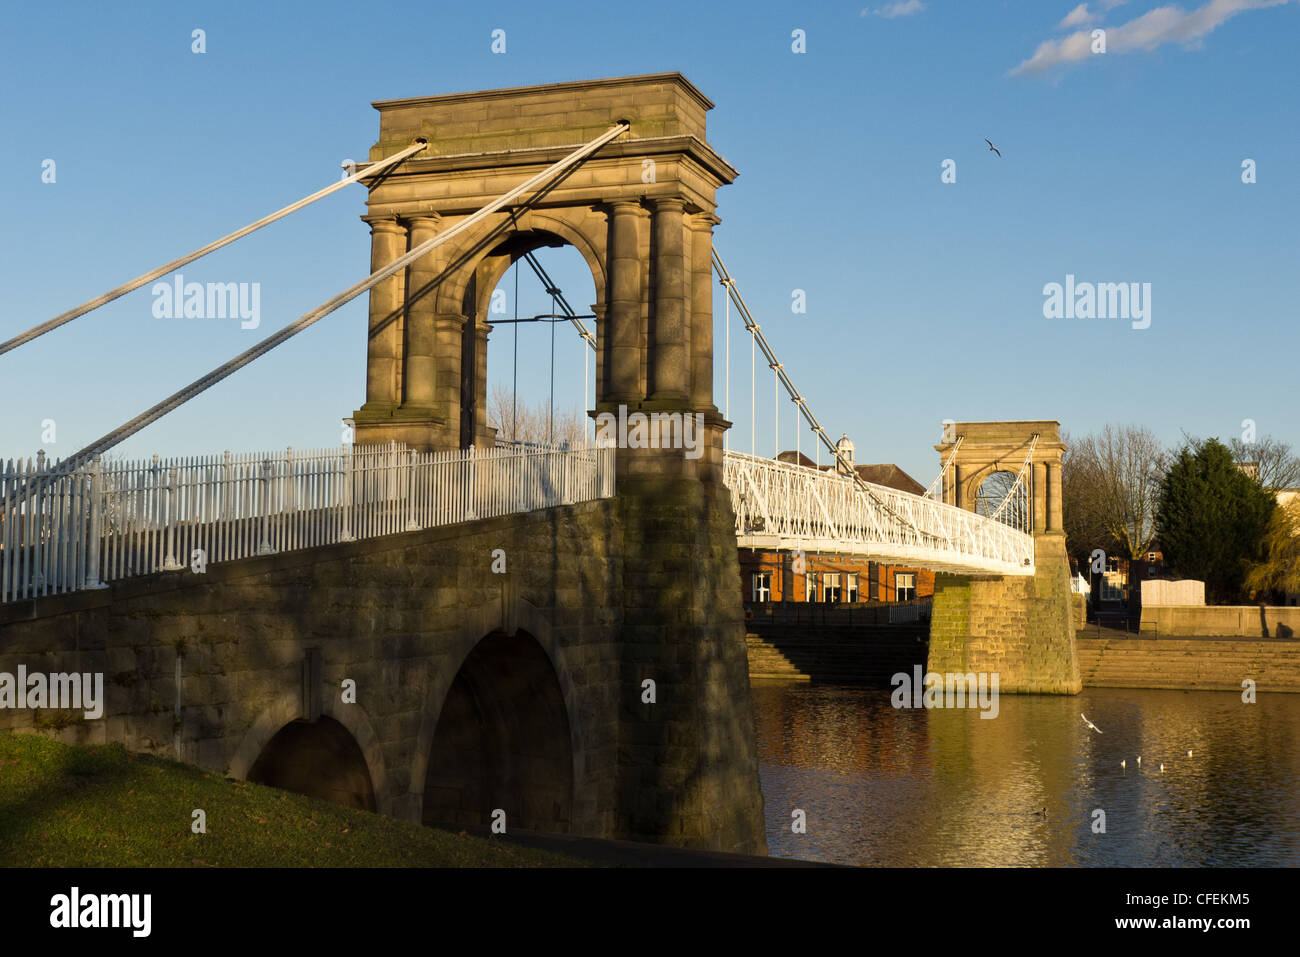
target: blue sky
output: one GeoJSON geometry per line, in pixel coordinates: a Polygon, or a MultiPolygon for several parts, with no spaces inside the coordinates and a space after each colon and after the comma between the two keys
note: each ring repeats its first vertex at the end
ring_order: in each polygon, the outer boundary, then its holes
{"type": "MultiPolygon", "coordinates": [[[[8,7],[0,39],[4,182],[0,190],[0,340],[337,179],[343,158],[364,158],[378,131],[370,100],[679,69],[714,101],[708,139],[742,174],[719,194],[717,246],[789,371],[833,436],[849,432],[863,462],[896,462],[926,484],[936,471],[941,419],[1055,418],[1075,434],[1112,422],[1145,424],[1171,444],[1183,434],[1237,436],[1243,419],[1300,448],[1296,393],[1300,189],[1299,2],[1190,0],[1180,5],[912,0],[863,4],[517,4],[143,3],[8,7]],[[1043,287],[1070,274],[1080,281],[1151,283],[1151,327],[1137,331],[1122,319],[1045,319],[1043,287]],[[1107,29],[1108,52],[1091,54],[1091,29],[1107,29]],[[806,290],[807,314],[791,313],[792,289],[806,290]],[[491,53],[491,30],[506,30],[507,53],[491,53]],[[193,29],[206,30],[207,53],[191,53],[193,29]],[[957,183],[941,183],[943,160],[956,161],[957,183]],[[1242,184],[1241,163],[1253,158],[1258,182],[1242,184]],[[806,31],[806,53],[791,52],[793,30],[806,31]],[[43,160],[56,160],[56,182],[41,182],[43,160]]],[[[0,359],[0,457],[70,453],[366,275],[370,258],[362,189],[355,186],[183,270],[187,280],[260,282],[262,327],[241,331],[238,321],[155,319],[148,287],[0,359]],[[56,421],[56,442],[42,446],[42,420],[56,421]]],[[[364,297],[124,444],[128,456],[337,445],[340,424],[364,399],[364,297]]],[[[550,384],[549,330],[530,326],[520,331],[521,396],[544,401],[550,384]]],[[[733,329],[733,447],[749,448],[748,352],[733,329]]],[[[582,347],[557,329],[557,404],[581,405],[582,347]]],[[[591,303],[591,284],[574,250],[543,250],[542,258],[577,307],[591,303]]],[[[756,451],[772,454],[772,373],[760,368],[756,451]]],[[[491,377],[510,380],[510,331],[493,334],[491,377]]],[[[521,313],[550,310],[539,284],[521,272],[521,313]]],[[[793,446],[794,411],[782,404],[781,447],[793,446]]],[[[718,405],[723,405],[721,299],[717,305],[718,405]]]]}

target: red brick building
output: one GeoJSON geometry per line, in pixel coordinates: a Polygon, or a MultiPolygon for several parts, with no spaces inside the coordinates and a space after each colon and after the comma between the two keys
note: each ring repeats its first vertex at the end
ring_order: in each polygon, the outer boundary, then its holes
{"type": "MultiPolygon", "coordinates": [[[[739,553],[742,599],[747,604],[763,604],[771,602],[866,603],[904,603],[934,597],[934,573],[926,569],[880,563],[857,557],[827,554],[779,552],[740,548],[739,553]]],[[[894,464],[854,465],[855,470],[864,481],[919,495],[926,489],[894,464]]],[[[806,456],[788,451],[780,454],[778,460],[826,471],[833,466],[818,466],[806,456]]],[[[852,463],[853,444],[842,438],[840,445],[852,463]]]]}

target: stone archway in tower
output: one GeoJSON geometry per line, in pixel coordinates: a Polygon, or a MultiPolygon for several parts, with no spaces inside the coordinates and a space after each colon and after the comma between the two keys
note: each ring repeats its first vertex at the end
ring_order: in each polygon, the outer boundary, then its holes
{"type": "MultiPolygon", "coordinates": [[[[986,517],[993,517],[1015,487],[1017,473],[1004,469],[998,469],[988,473],[979,481],[975,497],[977,514],[986,517]]],[[[1026,495],[1026,491],[1022,488],[1018,493],[1022,497],[1026,495]]]]}
{"type": "Polygon", "coordinates": [[[483,256],[463,294],[463,313],[469,317],[462,336],[461,445],[468,447],[487,429],[495,440],[517,438],[524,442],[575,443],[588,433],[589,411],[593,408],[599,361],[605,280],[592,251],[570,230],[556,230],[558,223],[541,216],[528,217],[530,228],[510,234],[483,256]],[[565,314],[558,300],[555,305],[528,260],[529,253],[550,278],[584,327],[597,338],[594,352],[569,320],[532,320],[534,316],[565,314]],[[502,414],[503,392],[517,392],[519,406],[502,414]]]}

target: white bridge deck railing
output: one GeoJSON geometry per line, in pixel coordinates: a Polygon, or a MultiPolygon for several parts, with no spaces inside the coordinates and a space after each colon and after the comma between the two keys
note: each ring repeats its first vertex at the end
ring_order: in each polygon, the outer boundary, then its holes
{"type": "Polygon", "coordinates": [[[394,445],[257,453],[128,462],[94,462],[66,475],[40,460],[0,462],[0,603],[98,587],[104,582],[190,566],[199,550],[205,563],[214,563],[612,497],[614,490],[614,449],[515,447],[423,453],[394,445]]]}
{"type": "Polygon", "coordinates": [[[1032,575],[1035,547],[1028,531],[928,498],[869,483],[870,496],[861,492],[849,476],[730,451],[725,454],[724,479],[731,491],[738,541],[745,546],[779,549],[799,549],[874,556],[882,560],[974,575],[1032,575]]]}

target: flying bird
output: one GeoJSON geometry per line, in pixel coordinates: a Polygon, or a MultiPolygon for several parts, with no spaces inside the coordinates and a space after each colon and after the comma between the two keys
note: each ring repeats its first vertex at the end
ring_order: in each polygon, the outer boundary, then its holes
{"type": "Polygon", "coordinates": [[[1001,154],[999,150],[991,143],[992,142],[985,137],[985,141],[988,145],[989,150],[995,152],[1001,159],[1001,154]]]}
{"type": "Polygon", "coordinates": [[[1102,734],[1101,730],[1094,725],[1082,712],[1081,717],[1086,725],[1092,730],[1098,733],[1098,734],[1102,734]]]}

